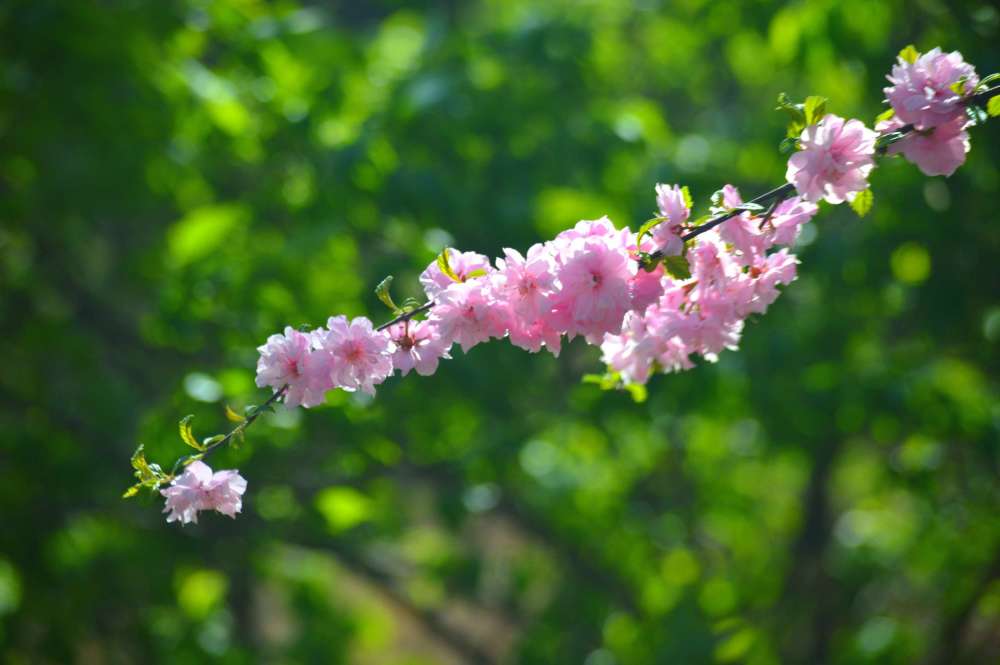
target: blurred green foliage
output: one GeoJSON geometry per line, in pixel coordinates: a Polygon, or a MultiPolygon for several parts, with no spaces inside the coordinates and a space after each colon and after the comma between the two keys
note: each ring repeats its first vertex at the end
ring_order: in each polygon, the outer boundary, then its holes
{"type": "Polygon", "coordinates": [[[650,215],[656,181],[686,183],[701,203],[728,179],[749,195],[782,181],[784,117],[772,110],[777,93],[826,95],[831,112],[871,120],[879,111],[884,76],[901,46],[957,48],[984,73],[1000,69],[1000,12],[989,2],[818,0],[782,4],[728,0],[511,0],[301,3],[282,1],[93,2],[11,0],[0,7],[0,316],[5,351],[0,386],[0,655],[8,663],[622,663],[987,663],[1000,659],[1000,400],[1000,229],[997,225],[999,122],[975,129],[969,162],[952,179],[927,179],[909,164],[890,159],[874,175],[877,206],[862,222],[843,206],[823,213],[801,246],[801,277],[767,315],[747,328],[742,350],[686,374],[655,378],[645,404],[579,380],[599,367],[595,350],[575,343],[557,360],[494,342],[444,365],[434,377],[387,382],[374,401],[338,393],[326,409],[276,413],[255,426],[241,449],[219,453],[213,465],[240,468],[251,483],[241,519],[206,516],[198,526],[166,525],[154,499],[119,500],[137,441],[162,464],[183,453],[176,421],[194,411],[199,430],[225,428],[224,410],[264,399],[252,385],[256,345],[285,325],[322,324],[330,314],[388,316],[372,288],[393,273],[397,299],[418,295],[416,276],[445,244],[495,255],[505,246],[524,248],[582,219],[607,214],[634,228],[650,215]]]}

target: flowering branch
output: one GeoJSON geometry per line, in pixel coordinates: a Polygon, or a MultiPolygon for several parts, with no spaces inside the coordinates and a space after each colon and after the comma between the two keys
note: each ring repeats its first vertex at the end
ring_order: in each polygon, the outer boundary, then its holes
{"type": "Polygon", "coordinates": [[[281,400],[287,407],[323,405],[328,390],[362,391],[374,396],[376,387],[395,372],[431,375],[456,343],[466,352],[486,340],[502,339],[531,352],[560,353],[562,340],[579,336],[600,348],[608,373],[584,378],[607,388],[629,388],[636,399],[644,398],[643,386],[652,374],[690,369],[699,357],[711,362],[725,349],[737,349],[748,316],[766,312],[784,286],[796,279],[798,259],[790,251],[802,227],[818,212],[820,203],[847,203],[861,217],[868,213],[874,202],[868,179],[878,157],[901,154],[928,175],[951,175],[964,161],[971,144],[966,129],[1000,114],[1000,88],[988,87],[1000,74],[980,78],[959,53],[919,52],[911,46],[902,50],[884,89],[890,108],[876,119],[876,128],[826,112],[826,98],[811,96],[796,104],[781,94],[777,108],[792,117],[780,150],[789,154],[785,183],[746,202],[731,184],[712,194],[709,213],[689,223],[694,204],[687,186],[659,184],[655,187],[658,211],[636,232],[616,228],[609,219],[584,220],[522,254],[510,248],[494,262],[480,254],[446,249],[419,275],[427,302],[408,301],[397,307],[390,294],[391,275],[378,285],[375,293],[395,317],[377,328],[365,317],[331,316],[324,328],[298,330],[288,327],[259,347],[256,384],[274,390],[262,407],[250,407],[245,417],[226,410],[237,425],[231,432],[196,442],[187,417],[180,425],[181,438],[197,451],[178,460],[169,475],[144,460],[141,446],[131,460],[139,482],[125,493],[129,497],[145,486],[167,497],[168,521],[195,522],[199,510],[213,509],[231,516],[240,510],[246,483],[235,470],[213,472],[202,460],[215,449],[233,443],[265,411],[281,400]]]}

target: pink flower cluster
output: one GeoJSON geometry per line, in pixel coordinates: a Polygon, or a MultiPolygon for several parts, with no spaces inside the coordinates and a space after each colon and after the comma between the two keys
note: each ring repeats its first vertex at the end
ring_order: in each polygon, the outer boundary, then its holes
{"type": "MultiPolygon", "coordinates": [[[[701,355],[712,362],[723,349],[733,349],[738,344],[745,319],[752,313],[763,313],[778,296],[777,286],[795,280],[797,259],[786,249],[768,253],[773,246],[793,244],[802,225],[818,211],[815,204],[797,197],[780,202],[769,218],[745,212],[700,237],[687,255],[692,277],[681,280],[661,276],[662,291],[656,300],[644,307],[631,310],[626,316],[620,334],[607,334],[601,347],[604,361],[627,382],[644,383],[654,370],[675,371],[692,368],[692,355],[701,355]]],[[[737,189],[728,185],[722,190],[724,207],[730,209],[743,204],[737,189]]]]}
{"type": "Polygon", "coordinates": [[[200,459],[189,464],[181,475],[173,480],[168,488],[159,491],[166,499],[166,505],[163,512],[168,513],[167,522],[180,521],[182,525],[190,522],[197,523],[197,512],[204,510],[213,510],[233,518],[242,510],[242,498],[247,486],[246,480],[235,470],[224,470],[213,473],[212,469],[200,459]]]}
{"type": "Polygon", "coordinates": [[[964,97],[976,89],[979,79],[972,65],[965,63],[959,52],[944,53],[937,47],[910,62],[901,56],[887,78],[892,85],[883,89],[894,112],[892,117],[877,124],[876,129],[883,133],[894,131],[905,125],[913,125],[914,131],[888,147],[889,154],[901,153],[925,174],[950,176],[964,161],[971,146],[966,128],[969,122],[963,105],[964,97]]]}
{"type": "MultiPolygon", "coordinates": [[[[694,353],[712,358],[723,349],[736,347],[744,319],[751,313],[763,312],[777,295],[776,285],[789,283],[795,276],[795,258],[786,251],[768,254],[772,245],[793,243],[800,227],[816,213],[816,205],[797,197],[782,201],[768,218],[744,212],[713,233],[702,235],[687,255],[693,273],[689,279],[674,279],[660,266],[650,272],[639,268],[639,250],[677,256],[685,250],[680,237],[690,213],[685,195],[678,186],[657,185],[656,192],[661,222],[639,248],[637,235],[626,228],[617,230],[608,218],[581,221],[550,241],[532,246],[524,255],[510,248],[492,264],[485,255],[448,250],[449,276],[435,260],[419,277],[427,296],[434,304],[425,320],[402,321],[377,331],[367,318],[332,317],[325,329],[303,332],[288,328],[259,348],[257,384],[285,390],[286,405],[316,406],[331,388],[371,392],[395,370],[431,375],[455,343],[465,352],[484,341],[506,337],[514,345],[534,353],[544,348],[558,356],[564,338],[584,337],[588,343],[602,346],[606,360],[629,381],[645,381],[654,362],[665,371],[689,367],[694,353]]],[[[722,192],[725,209],[743,204],[735,188],[727,186],[722,192]]]]}

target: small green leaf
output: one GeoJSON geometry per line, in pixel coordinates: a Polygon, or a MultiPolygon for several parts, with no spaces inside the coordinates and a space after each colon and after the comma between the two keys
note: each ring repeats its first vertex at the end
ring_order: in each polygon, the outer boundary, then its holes
{"type": "Polygon", "coordinates": [[[642,403],[646,401],[648,395],[646,386],[644,384],[636,383],[627,383],[623,386],[629,393],[635,403],[642,403]]]}
{"type": "Polygon", "coordinates": [[[684,185],[681,189],[682,196],[686,208],[691,209],[693,206],[693,200],[688,187],[684,185]]]}
{"type": "Polygon", "coordinates": [[[181,439],[188,445],[193,448],[200,451],[204,449],[202,445],[198,443],[193,434],[190,422],[193,418],[193,415],[187,415],[179,421],[179,431],[181,439]]]}
{"type": "Polygon", "coordinates": [[[449,248],[445,247],[437,258],[436,262],[438,267],[442,273],[451,279],[456,282],[461,282],[463,281],[454,271],[450,266],[448,256],[449,248]]]}
{"type": "Polygon", "coordinates": [[[796,136],[790,136],[783,139],[779,144],[779,152],[782,154],[789,154],[799,149],[799,138],[796,136]]]}
{"type": "Polygon", "coordinates": [[[375,290],[375,293],[379,300],[389,308],[395,315],[401,311],[393,301],[390,294],[390,290],[394,277],[390,274],[378,284],[375,290]]]}
{"type": "Polygon", "coordinates": [[[794,104],[785,93],[780,93],[778,97],[776,110],[780,110],[785,112],[790,116],[791,120],[787,130],[787,136],[792,137],[799,136],[806,125],[806,117],[804,104],[794,104]]]}
{"type": "Polygon", "coordinates": [[[136,496],[143,485],[142,483],[138,483],[128,488],[122,495],[122,498],[125,499],[130,498],[136,496]]]}
{"type": "Polygon", "coordinates": [[[485,276],[487,275],[487,270],[480,268],[471,271],[467,274],[464,281],[475,278],[485,276]]]}
{"type": "Polygon", "coordinates": [[[968,75],[962,75],[959,79],[949,86],[950,90],[962,97],[965,93],[965,89],[968,79],[968,75]]]}
{"type": "Polygon", "coordinates": [[[820,96],[808,96],[804,103],[804,120],[806,125],[812,125],[817,123],[826,115],[826,106],[827,98],[820,96]]]}
{"type": "Polygon", "coordinates": [[[859,191],[850,202],[850,206],[856,213],[859,217],[863,217],[869,213],[873,206],[874,200],[874,196],[871,188],[859,191]]]}
{"type": "Polygon", "coordinates": [[[650,233],[652,229],[661,223],[668,220],[668,216],[661,216],[659,217],[655,217],[647,221],[640,227],[637,238],[637,246],[641,246],[644,236],[650,233]]]}
{"type": "Polygon", "coordinates": [[[993,73],[986,76],[980,80],[977,90],[986,90],[993,81],[1000,80],[1000,73],[993,73]]]}
{"type": "Polygon", "coordinates": [[[987,112],[990,117],[995,117],[1000,116],[1000,96],[995,96],[988,101],[987,106],[987,112]]]}
{"type": "Polygon", "coordinates": [[[732,209],[735,211],[748,212],[755,213],[764,211],[766,208],[762,205],[756,203],[750,202],[745,202],[732,209]]]}
{"type": "Polygon", "coordinates": [[[226,418],[232,422],[236,423],[240,423],[245,422],[246,418],[236,412],[227,404],[225,408],[225,414],[226,418]]]}
{"type": "Polygon", "coordinates": [[[875,124],[892,119],[895,115],[894,108],[890,107],[875,118],[875,124]]]}
{"type": "Polygon", "coordinates": [[[665,256],[663,261],[666,272],[676,279],[684,280],[691,277],[690,265],[688,259],[682,255],[665,256]]]}
{"type": "Polygon", "coordinates": [[[225,440],[226,436],[222,434],[218,434],[213,436],[204,438],[202,444],[203,449],[207,449],[208,447],[225,440]]]}
{"type": "Polygon", "coordinates": [[[910,44],[905,47],[899,52],[898,57],[904,61],[911,64],[915,63],[920,56],[920,52],[916,49],[914,45],[910,44]]]}

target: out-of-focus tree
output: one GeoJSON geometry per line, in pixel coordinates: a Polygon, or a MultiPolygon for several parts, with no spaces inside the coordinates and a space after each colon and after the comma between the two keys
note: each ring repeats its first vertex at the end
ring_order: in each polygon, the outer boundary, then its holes
{"type": "Polygon", "coordinates": [[[954,177],[928,179],[902,160],[887,161],[873,176],[878,205],[862,222],[845,209],[827,211],[800,245],[800,277],[766,316],[748,328],[740,351],[683,375],[656,378],[644,403],[579,382],[598,362],[595,350],[573,343],[558,361],[498,344],[481,347],[429,377],[389,381],[374,401],[339,393],[320,409],[271,415],[219,462],[240,467],[251,481],[243,518],[206,517],[199,526],[166,526],[153,503],[120,502],[127,456],[140,440],[155,457],[177,455],[176,422],[185,413],[222,427],[222,407],[261,401],[252,379],[256,345],[287,324],[322,324],[331,313],[382,315],[371,288],[390,272],[406,295],[418,295],[416,277],[445,244],[494,255],[550,237],[577,220],[605,215],[634,227],[649,216],[654,182],[685,182],[701,200],[728,180],[752,193],[783,179],[783,118],[772,110],[777,92],[825,95],[837,114],[872,119],[879,109],[884,76],[901,45],[958,49],[984,72],[1000,66],[1000,14],[990,2],[815,1],[788,3],[479,0],[475,2],[270,3],[252,0],[96,3],[12,1],[0,8],[0,319],[5,349],[0,394],[0,653],[7,662],[482,662],[626,664],[694,662],[983,663],[1000,658],[1000,400],[1000,244],[997,122],[975,130],[969,161],[954,177]]]}

